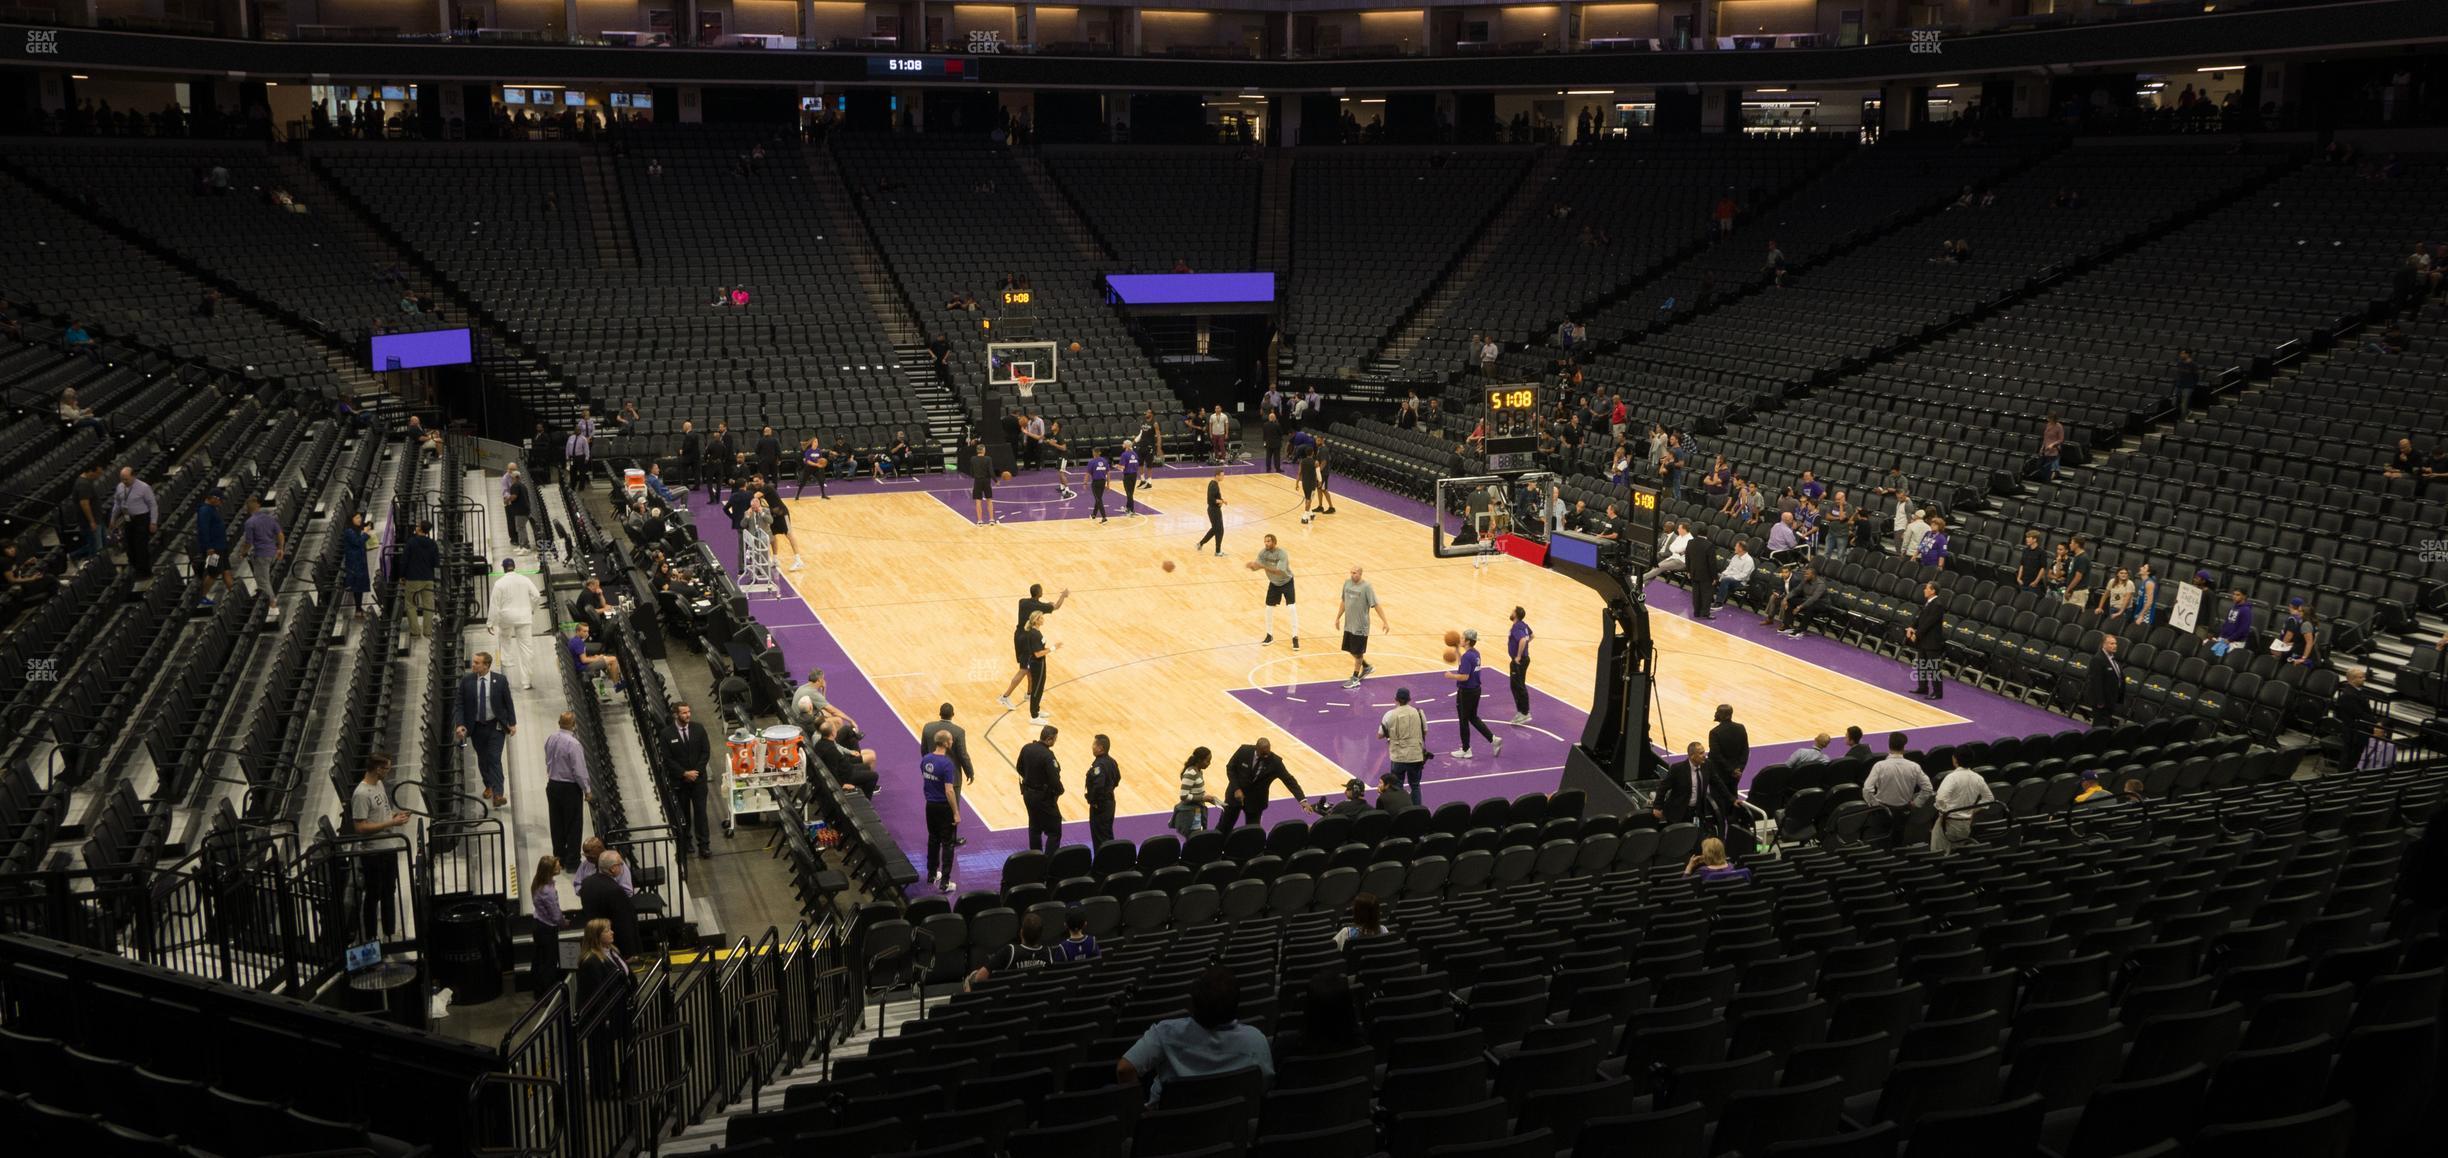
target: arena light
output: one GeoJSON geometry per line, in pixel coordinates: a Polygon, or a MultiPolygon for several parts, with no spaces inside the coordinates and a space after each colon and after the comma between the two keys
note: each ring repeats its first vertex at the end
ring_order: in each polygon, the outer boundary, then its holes
{"type": "Polygon", "coordinates": [[[1610,96],[1614,95],[1615,90],[1603,90],[1586,89],[1582,90],[1563,90],[1562,95],[1583,96],[1610,96]]]}
{"type": "Polygon", "coordinates": [[[1764,94],[1782,94],[1791,91],[1786,87],[1761,87],[1754,91],[1764,94]]]}
{"type": "Polygon", "coordinates": [[[71,74],[71,80],[82,81],[89,80],[90,76],[83,74],[71,74]]]}
{"type": "Polygon", "coordinates": [[[1943,90],[1959,88],[1961,82],[1946,82],[1934,85],[1933,89],[1943,90]]]}
{"type": "Polygon", "coordinates": [[[2232,71],[2241,71],[2248,66],[2241,64],[2212,66],[2197,68],[2196,73],[2216,73],[2232,71]]]}

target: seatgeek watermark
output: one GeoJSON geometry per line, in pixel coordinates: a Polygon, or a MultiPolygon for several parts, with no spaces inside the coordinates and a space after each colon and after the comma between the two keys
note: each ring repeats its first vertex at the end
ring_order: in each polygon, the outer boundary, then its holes
{"type": "Polygon", "coordinates": [[[26,660],[25,682],[31,684],[52,684],[58,682],[58,657],[30,658],[26,660]]]}
{"type": "Polygon", "coordinates": [[[1942,53],[1941,30],[1935,29],[1916,29],[1910,31],[1909,51],[1913,54],[1938,54],[1942,53]]]}
{"type": "Polygon", "coordinates": [[[59,55],[58,33],[57,29],[37,29],[26,31],[25,52],[28,55],[59,55]]]}
{"type": "Polygon", "coordinates": [[[2435,539],[2418,540],[2418,561],[2427,564],[2448,562],[2448,539],[2435,539]]]}

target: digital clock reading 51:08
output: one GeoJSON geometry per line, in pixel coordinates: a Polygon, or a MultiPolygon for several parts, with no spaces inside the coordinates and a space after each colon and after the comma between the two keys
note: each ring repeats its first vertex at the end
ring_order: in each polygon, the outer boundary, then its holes
{"type": "Polygon", "coordinates": [[[1536,403],[1535,391],[1528,389],[1515,389],[1513,390],[1491,390],[1488,395],[1488,405],[1492,410],[1528,410],[1535,409],[1536,403]]]}

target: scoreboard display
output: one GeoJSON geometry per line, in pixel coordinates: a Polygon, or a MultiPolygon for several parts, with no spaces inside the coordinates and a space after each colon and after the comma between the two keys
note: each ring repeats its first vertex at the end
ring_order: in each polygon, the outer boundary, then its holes
{"type": "Polygon", "coordinates": [[[973,57],[943,56],[872,55],[867,58],[867,72],[870,78],[880,79],[935,80],[973,80],[977,78],[977,62],[973,57]]]}

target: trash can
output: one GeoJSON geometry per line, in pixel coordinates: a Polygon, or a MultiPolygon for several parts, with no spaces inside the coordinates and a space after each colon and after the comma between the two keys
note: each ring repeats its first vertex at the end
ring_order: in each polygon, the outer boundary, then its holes
{"type": "Polygon", "coordinates": [[[439,915],[432,942],[432,974],[436,984],[452,989],[454,1005],[482,1004],[498,998],[503,992],[503,969],[498,928],[500,920],[499,907],[490,901],[472,900],[448,906],[439,915]]]}

